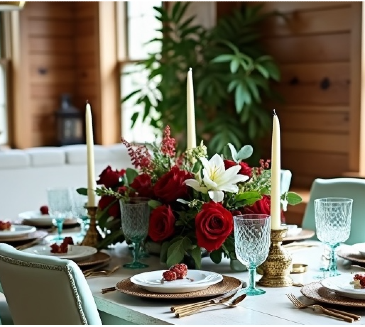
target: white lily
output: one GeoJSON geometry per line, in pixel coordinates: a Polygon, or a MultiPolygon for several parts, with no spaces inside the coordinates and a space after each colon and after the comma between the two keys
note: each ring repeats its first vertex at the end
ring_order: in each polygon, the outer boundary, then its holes
{"type": "Polygon", "coordinates": [[[199,180],[193,179],[189,179],[185,181],[186,184],[192,187],[196,190],[205,193],[208,191],[209,197],[215,202],[219,202],[223,201],[224,197],[224,191],[228,192],[237,193],[238,189],[237,183],[245,181],[249,179],[249,176],[238,174],[241,168],[239,165],[231,167],[226,170],[225,168],[223,159],[216,153],[209,161],[205,157],[200,158],[203,165],[203,180],[202,182],[198,173],[196,176],[199,180]]]}

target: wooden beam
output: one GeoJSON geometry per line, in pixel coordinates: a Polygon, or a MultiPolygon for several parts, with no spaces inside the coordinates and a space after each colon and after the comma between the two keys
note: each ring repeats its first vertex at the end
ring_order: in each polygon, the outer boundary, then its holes
{"type": "Polygon", "coordinates": [[[100,129],[97,134],[98,142],[104,145],[120,142],[121,134],[121,115],[119,94],[118,87],[119,76],[117,52],[116,7],[116,2],[102,1],[99,4],[99,20],[98,24],[99,36],[99,50],[100,64],[99,69],[100,107],[100,114],[101,124],[100,129]]]}

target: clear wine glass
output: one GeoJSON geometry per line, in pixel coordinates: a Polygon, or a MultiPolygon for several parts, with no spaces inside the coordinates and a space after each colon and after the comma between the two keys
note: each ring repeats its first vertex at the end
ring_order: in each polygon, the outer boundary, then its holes
{"type": "Polygon", "coordinates": [[[87,204],[87,196],[80,194],[77,192],[77,188],[70,188],[70,193],[72,208],[72,214],[75,219],[76,217],[81,226],[81,230],[79,235],[76,236],[81,236],[81,237],[86,235],[86,223],[89,219],[85,205],[87,204]]]}
{"type": "Polygon", "coordinates": [[[320,270],[329,272],[330,277],[339,275],[340,274],[337,269],[337,260],[335,250],[341,243],[347,240],[350,234],[353,199],[337,197],[329,197],[325,198],[314,199],[316,233],[319,240],[330,247],[330,257],[329,264],[327,269],[322,269],[320,270]]]}
{"type": "Polygon", "coordinates": [[[140,257],[140,251],[141,245],[144,240],[147,236],[148,232],[150,211],[148,203],[149,199],[147,198],[131,198],[127,200],[120,199],[121,216],[121,220],[122,230],[126,238],[130,240],[133,244],[134,248],[133,255],[133,262],[124,264],[123,267],[135,269],[136,268],[144,268],[149,266],[139,261],[140,257]]]}
{"type": "Polygon", "coordinates": [[[256,274],[256,267],[264,262],[268,256],[270,245],[271,217],[265,214],[246,214],[234,216],[234,228],[235,250],[237,258],[240,262],[246,266],[249,272],[249,285],[241,292],[250,295],[258,295],[266,293],[266,291],[261,289],[256,288],[255,276],[256,274]]]}
{"type": "Polygon", "coordinates": [[[71,202],[70,191],[68,187],[57,187],[53,188],[48,188],[47,191],[48,206],[49,210],[49,214],[52,219],[55,226],[57,226],[58,235],[52,240],[58,241],[63,240],[63,237],[61,236],[63,229],[63,224],[65,219],[71,217],[72,213],[72,206],[71,202]]]}

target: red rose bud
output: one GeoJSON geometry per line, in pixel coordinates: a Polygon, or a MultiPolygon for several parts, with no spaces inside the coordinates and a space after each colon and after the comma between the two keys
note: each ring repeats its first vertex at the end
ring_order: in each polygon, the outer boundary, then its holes
{"type": "MultiPolygon", "coordinates": [[[[265,214],[270,215],[271,200],[270,196],[266,195],[263,195],[262,199],[256,201],[253,205],[244,207],[243,212],[244,210],[244,214],[265,214]]],[[[285,218],[283,212],[283,210],[281,210],[281,222],[285,223],[285,218]]]]}
{"type": "Polygon", "coordinates": [[[195,221],[197,242],[199,246],[204,248],[208,251],[213,251],[218,249],[224,242],[233,230],[233,218],[231,212],[224,208],[220,203],[216,203],[212,201],[211,202],[203,204],[201,211],[196,215],[195,221]]]}
{"type": "Polygon", "coordinates": [[[151,178],[148,174],[144,173],[135,177],[133,181],[130,185],[138,194],[139,196],[144,197],[152,198],[154,197],[152,185],[151,178]]]}
{"type": "Polygon", "coordinates": [[[40,211],[42,215],[47,215],[49,213],[49,209],[48,206],[45,205],[40,207],[40,211]]]}
{"type": "Polygon", "coordinates": [[[107,166],[99,176],[99,180],[97,182],[98,185],[103,185],[107,188],[114,187],[118,185],[120,181],[121,177],[123,177],[124,176],[126,171],[123,169],[119,171],[118,170],[114,170],[109,166],[107,166]]]}
{"type": "Polygon", "coordinates": [[[156,197],[160,198],[163,202],[167,203],[171,203],[175,201],[179,198],[185,199],[188,195],[188,189],[187,185],[183,182],[188,179],[193,178],[193,175],[189,172],[184,170],[180,170],[177,166],[173,166],[171,170],[162,176],[156,183],[154,187],[154,193],[156,197]]]}
{"type": "Polygon", "coordinates": [[[153,241],[157,242],[162,241],[168,238],[174,234],[175,230],[175,217],[170,207],[171,206],[161,205],[153,210],[150,216],[149,226],[149,230],[148,234],[153,241]]]}
{"type": "Polygon", "coordinates": [[[111,216],[115,217],[119,217],[120,215],[120,209],[119,200],[114,197],[110,196],[102,196],[99,201],[98,206],[101,210],[105,209],[108,206],[113,202],[114,202],[108,210],[108,214],[111,216]]]}
{"type": "Polygon", "coordinates": [[[251,179],[252,175],[252,169],[247,163],[243,162],[237,163],[231,160],[224,160],[225,169],[227,170],[228,169],[232,167],[237,165],[241,166],[241,168],[239,172],[239,174],[245,175],[250,177],[251,179]]]}

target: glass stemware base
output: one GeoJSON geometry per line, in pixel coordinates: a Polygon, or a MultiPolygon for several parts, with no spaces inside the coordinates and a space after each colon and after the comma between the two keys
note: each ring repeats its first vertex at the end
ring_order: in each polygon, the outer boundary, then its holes
{"type": "Polygon", "coordinates": [[[63,218],[55,218],[53,219],[53,223],[57,228],[57,235],[51,240],[58,241],[63,241],[64,239],[63,235],[62,237],[61,235],[63,230],[63,226],[64,220],[63,218]]]}
{"type": "Polygon", "coordinates": [[[256,274],[256,265],[253,265],[248,268],[249,274],[249,282],[248,286],[244,289],[243,288],[242,293],[244,293],[250,296],[265,294],[266,292],[265,290],[258,288],[256,288],[255,276],[256,274]]]}
{"type": "Polygon", "coordinates": [[[141,247],[141,243],[138,241],[132,241],[133,245],[134,245],[133,256],[133,262],[127,263],[122,266],[125,268],[136,269],[145,268],[149,266],[148,264],[145,264],[139,261],[139,260],[141,257],[140,253],[141,247]]]}

